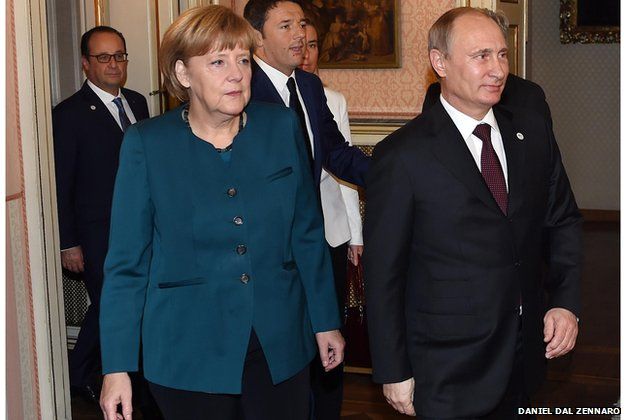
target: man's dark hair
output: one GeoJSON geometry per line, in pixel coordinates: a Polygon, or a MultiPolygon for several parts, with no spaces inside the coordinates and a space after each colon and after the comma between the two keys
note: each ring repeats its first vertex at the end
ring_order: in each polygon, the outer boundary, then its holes
{"type": "Polygon", "coordinates": [[[90,55],[89,46],[89,41],[92,35],[96,33],[111,33],[115,34],[120,37],[123,42],[124,47],[124,51],[127,52],[125,39],[122,33],[111,27],[107,26],[96,26],[83,34],[81,38],[81,55],[86,57],[90,55]]]}
{"type": "Polygon", "coordinates": [[[273,8],[277,7],[277,4],[283,2],[289,2],[297,4],[303,7],[301,0],[250,0],[246,5],[244,9],[244,17],[251,25],[255,29],[262,33],[263,33],[263,27],[265,23],[268,12],[273,8]]]}

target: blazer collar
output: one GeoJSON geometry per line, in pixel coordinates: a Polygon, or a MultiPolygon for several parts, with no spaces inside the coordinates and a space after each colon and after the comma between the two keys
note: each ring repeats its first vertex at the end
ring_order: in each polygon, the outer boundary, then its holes
{"type": "Polygon", "coordinates": [[[274,103],[284,104],[282,99],[278,92],[267,75],[252,58],[252,98],[259,101],[274,103]]]}
{"type": "MultiPolygon", "coordinates": [[[[462,183],[489,208],[502,214],[480,172],[460,133],[457,129],[452,120],[439,101],[423,116],[432,119],[431,130],[432,150],[438,160],[462,183]]],[[[494,112],[500,129],[507,160],[509,193],[508,215],[512,215],[514,210],[517,209],[522,196],[521,191],[522,180],[521,176],[524,159],[524,149],[523,144],[516,136],[516,131],[512,122],[512,114],[507,110],[494,107],[494,112]]]]}

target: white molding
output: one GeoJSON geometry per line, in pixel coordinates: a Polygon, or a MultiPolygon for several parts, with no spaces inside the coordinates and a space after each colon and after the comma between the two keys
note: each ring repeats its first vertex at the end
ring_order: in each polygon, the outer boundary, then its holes
{"type": "Polygon", "coordinates": [[[18,46],[30,46],[30,48],[18,48],[17,55],[19,98],[19,105],[28,245],[28,255],[32,293],[33,315],[37,366],[40,414],[40,419],[60,419],[71,418],[64,315],[60,261],[57,251],[59,247],[54,180],[51,120],[51,105],[48,45],[45,0],[32,0],[28,2],[15,2],[15,13],[16,41],[18,46]]]}
{"type": "Polygon", "coordinates": [[[373,146],[398,129],[404,124],[402,123],[385,124],[365,123],[359,123],[351,123],[350,125],[352,140],[352,144],[356,146],[373,146]]]}
{"type": "Polygon", "coordinates": [[[59,103],[61,99],[58,54],[54,53],[54,52],[58,51],[58,39],[57,16],[57,9],[56,0],[48,0],[47,8],[48,16],[47,22],[48,24],[48,29],[49,51],[52,52],[49,56],[50,62],[50,78],[52,102],[53,106],[59,103]]]}

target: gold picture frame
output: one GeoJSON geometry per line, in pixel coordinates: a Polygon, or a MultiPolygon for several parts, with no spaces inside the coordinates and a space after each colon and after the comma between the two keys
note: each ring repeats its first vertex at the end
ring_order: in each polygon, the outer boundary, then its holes
{"type": "Polygon", "coordinates": [[[312,7],[319,37],[319,67],[327,69],[365,69],[400,68],[399,4],[399,0],[318,0],[310,2],[312,7]]]}
{"type": "Polygon", "coordinates": [[[605,0],[601,2],[594,0],[560,0],[560,40],[562,44],[575,43],[620,43],[619,0],[605,0]]]}

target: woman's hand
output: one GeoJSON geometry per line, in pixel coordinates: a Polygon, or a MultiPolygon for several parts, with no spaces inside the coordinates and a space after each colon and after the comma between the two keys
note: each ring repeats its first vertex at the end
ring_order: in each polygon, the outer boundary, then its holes
{"type": "Polygon", "coordinates": [[[106,420],[132,420],[132,391],[130,377],[126,372],[118,372],[104,375],[103,383],[100,398],[100,406],[106,420]],[[117,413],[117,408],[120,403],[122,406],[122,414],[117,413]]]}
{"type": "Polygon", "coordinates": [[[345,341],[339,330],[333,330],[331,331],[316,333],[316,340],[318,345],[321,362],[326,372],[330,371],[344,361],[344,353],[345,341]]]}

